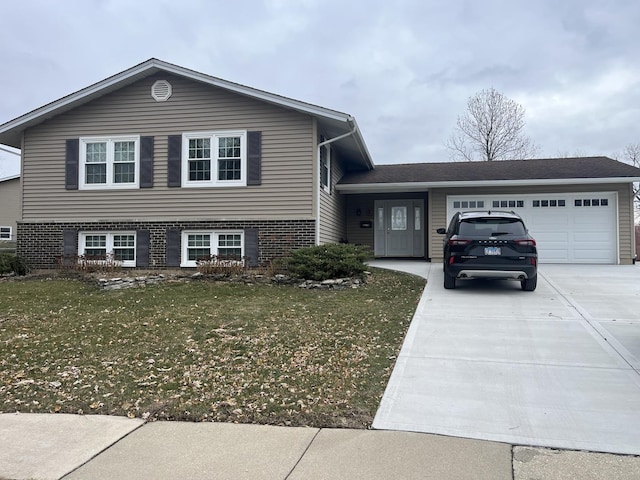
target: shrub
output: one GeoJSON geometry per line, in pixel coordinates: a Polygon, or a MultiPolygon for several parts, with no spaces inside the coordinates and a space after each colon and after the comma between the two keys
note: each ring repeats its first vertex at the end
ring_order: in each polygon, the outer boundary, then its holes
{"type": "Polygon", "coordinates": [[[122,262],[115,259],[112,254],[107,254],[106,257],[99,256],[77,255],[64,255],[57,258],[58,267],[62,270],[69,271],[75,271],[87,273],[92,273],[96,272],[105,273],[112,273],[120,271],[122,268],[122,262]]]}
{"type": "Polygon", "coordinates": [[[237,256],[221,256],[211,255],[213,256],[200,258],[196,262],[198,272],[207,275],[221,274],[226,275],[237,275],[243,273],[247,260],[246,258],[237,256]]]}
{"type": "Polygon", "coordinates": [[[365,262],[370,256],[370,252],[362,247],[350,244],[327,244],[318,246],[302,248],[293,251],[288,263],[289,270],[296,276],[300,278],[319,281],[335,278],[361,276],[366,268],[365,262]]]}
{"type": "Polygon", "coordinates": [[[3,253],[0,256],[0,274],[7,274],[14,273],[21,276],[28,274],[29,268],[27,262],[21,257],[15,255],[3,253]]]}
{"type": "Polygon", "coordinates": [[[7,274],[12,272],[11,264],[11,260],[13,257],[13,255],[5,253],[0,253],[0,274],[7,274]]]}
{"type": "Polygon", "coordinates": [[[289,275],[291,273],[289,269],[289,265],[290,257],[278,257],[270,260],[264,268],[264,271],[267,276],[272,277],[279,274],[289,275]]]}

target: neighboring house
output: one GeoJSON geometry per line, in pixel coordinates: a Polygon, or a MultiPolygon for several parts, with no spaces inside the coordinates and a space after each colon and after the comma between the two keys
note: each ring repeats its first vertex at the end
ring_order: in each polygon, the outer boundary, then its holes
{"type": "Polygon", "coordinates": [[[21,203],[20,176],[17,175],[0,179],[0,248],[4,242],[15,241],[17,222],[21,217],[20,211],[21,203]]]}
{"type": "Polygon", "coordinates": [[[22,150],[22,216],[18,224],[18,252],[36,267],[54,267],[60,255],[103,255],[109,251],[127,267],[195,267],[195,259],[210,254],[246,256],[252,265],[263,264],[303,246],[344,241],[372,246],[379,257],[414,257],[436,260],[440,258],[442,237],[435,233],[457,209],[504,208],[522,213],[539,240],[541,260],[553,262],[630,263],[635,256],[630,185],[640,179],[640,170],[606,158],[593,158],[470,163],[384,165],[375,167],[353,116],[236,84],[153,59],[1,125],[0,142],[22,150]]]}

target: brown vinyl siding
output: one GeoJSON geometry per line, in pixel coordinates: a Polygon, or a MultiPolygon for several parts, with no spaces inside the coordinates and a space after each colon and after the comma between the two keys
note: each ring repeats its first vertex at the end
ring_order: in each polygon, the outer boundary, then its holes
{"type": "Polygon", "coordinates": [[[432,261],[442,261],[443,241],[443,236],[437,233],[437,228],[447,228],[447,219],[446,215],[447,203],[446,201],[447,191],[441,189],[429,190],[429,195],[427,229],[427,248],[428,254],[432,261]]]}
{"type": "Polygon", "coordinates": [[[634,250],[634,245],[635,241],[633,220],[634,216],[633,205],[632,184],[622,186],[617,190],[618,194],[618,208],[619,216],[618,220],[619,228],[619,260],[621,264],[631,264],[635,255],[634,250]]]}
{"type": "Polygon", "coordinates": [[[442,235],[436,234],[436,228],[447,227],[446,210],[446,201],[447,195],[499,195],[549,193],[596,192],[617,192],[618,196],[619,254],[619,261],[623,264],[631,263],[633,256],[632,238],[633,226],[631,220],[633,218],[630,186],[626,184],[600,184],[582,185],[543,186],[485,187],[446,189],[435,189],[430,191],[428,234],[429,242],[429,249],[433,261],[442,261],[442,235]]]}
{"type": "Polygon", "coordinates": [[[346,240],[345,218],[346,210],[346,197],[335,190],[335,185],[342,177],[344,173],[340,161],[336,152],[332,150],[331,166],[330,170],[331,180],[330,182],[331,190],[330,194],[320,188],[320,244],[327,243],[335,243],[346,240]]]}
{"type": "Polygon", "coordinates": [[[313,219],[313,121],[312,117],[179,77],[162,74],[144,79],[25,131],[23,152],[24,184],[23,217],[26,221],[44,220],[49,221],[134,219],[138,220],[235,218],[254,219],[313,219]],[[262,176],[260,186],[212,188],[167,188],[167,136],[188,132],[217,130],[262,131],[262,176]],[[91,191],[81,190],[65,191],[65,139],[105,135],[137,135],[154,137],[154,169],[153,188],[91,191]],[[173,95],[167,102],[156,102],[150,95],[151,85],[158,79],[167,79],[173,86],[173,95]]]}

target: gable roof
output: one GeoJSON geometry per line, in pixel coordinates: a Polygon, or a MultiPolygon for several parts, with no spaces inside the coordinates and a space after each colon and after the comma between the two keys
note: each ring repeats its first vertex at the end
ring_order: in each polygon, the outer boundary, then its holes
{"type": "Polygon", "coordinates": [[[318,123],[328,139],[353,131],[352,135],[336,142],[336,145],[358,160],[360,168],[373,168],[373,163],[361,133],[354,117],[348,114],[242,85],[198,72],[153,58],[71,94],[57,100],[0,125],[0,142],[16,148],[20,148],[22,133],[28,128],[39,124],[48,119],[65,112],[159,72],[166,72],[262,101],[310,115],[316,118],[318,123]]]}
{"type": "Polygon", "coordinates": [[[373,171],[351,173],[344,176],[336,187],[341,192],[350,193],[372,191],[414,191],[442,187],[531,185],[609,183],[627,183],[640,181],[640,169],[607,157],[577,157],[571,158],[516,160],[485,162],[460,162],[377,165],[373,171]]]}

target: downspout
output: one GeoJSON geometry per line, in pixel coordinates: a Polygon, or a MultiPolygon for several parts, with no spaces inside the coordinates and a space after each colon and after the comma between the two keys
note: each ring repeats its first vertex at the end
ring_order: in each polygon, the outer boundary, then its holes
{"type": "MultiPolygon", "coordinates": [[[[357,131],[357,127],[351,116],[347,120],[347,124],[351,127],[351,131],[336,137],[323,141],[317,145],[317,149],[315,162],[317,166],[319,174],[318,177],[318,182],[316,185],[317,190],[316,213],[316,235],[315,244],[320,246],[320,210],[321,194],[322,188],[320,183],[322,174],[320,169],[321,147],[342,139],[352,135],[357,131]]],[[[331,185],[331,179],[329,178],[329,185],[331,185]]],[[[328,161],[331,161],[330,156],[328,161]]],[[[331,175],[331,168],[329,172],[331,175]]]]}

